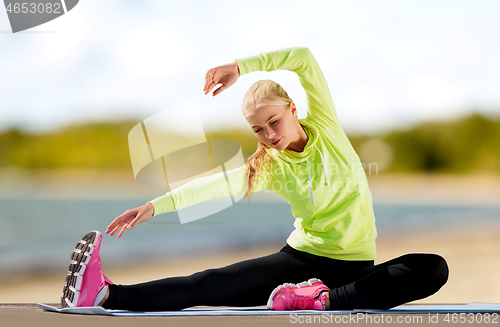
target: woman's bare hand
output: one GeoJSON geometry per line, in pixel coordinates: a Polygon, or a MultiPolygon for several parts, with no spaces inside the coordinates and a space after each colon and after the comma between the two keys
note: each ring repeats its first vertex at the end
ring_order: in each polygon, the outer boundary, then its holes
{"type": "Polygon", "coordinates": [[[114,236],[120,229],[120,232],[117,238],[120,238],[126,229],[132,229],[137,225],[141,223],[145,222],[149,220],[153,217],[154,213],[154,206],[149,202],[144,205],[133,209],[131,209],[126,211],[115,219],[106,229],[105,233],[110,233],[110,236],[114,236]]]}
{"type": "Polygon", "coordinates": [[[220,87],[214,90],[213,95],[214,96],[220,93],[227,88],[235,83],[239,77],[239,69],[238,65],[236,61],[232,63],[216,67],[208,70],[205,77],[205,85],[203,90],[207,95],[217,84],[222,84],[220,87]]]}

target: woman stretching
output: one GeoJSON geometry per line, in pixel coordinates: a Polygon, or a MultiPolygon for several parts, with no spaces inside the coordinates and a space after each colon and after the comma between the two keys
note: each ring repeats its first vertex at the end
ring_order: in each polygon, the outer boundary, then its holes
{"type": "Polygon", "coordinates": [[[249,198],[254,191],[272,190],[289,202],[295,221],[295,229],[279,252],[216,269],[210,269],[187,276],[167,278],[133,285],[115,285],[103,275],[99,254],[102,235],[95,231],[88,234],[80,241],[72,255],[69,271],[63,291],[62,306],[101,306],[108,309],[122,309],[138,311],[178,310],[198,305],[215,306],[257,306],[266,304],[271,310],[296,310],[300,309],[333,310],[362,308],[367,309],[388,309],[401,304],[430,296],[439,290],[448,280],[448,265],[441,256],[434,254],[407,254],[375,266],[376,250],[375,240],[377,235],[371,195],[361,162],[340,125],[325,78],[310,50],[305,47],[290,47],[238,59],[231,63],[207,70],[203,92],[207,95],[216,85],[223,84],[212,92],[214,97],[236,82],[239,76],[255,71],[289,70],[296,73],[307,95],[307,118],[298,119],[296,105],[280,85],[270,80],[262,80],[253,84],[243,97],[242,112],[258,139],[258,149],[243,166],[226,172],[232,188],[229,192],[223,172],[197,179],[120,215],[108,226],[106,233],[120,237],[124,232],[162,213],[175,211],[199,202],[224,196],[243,194],[249,198]]]}

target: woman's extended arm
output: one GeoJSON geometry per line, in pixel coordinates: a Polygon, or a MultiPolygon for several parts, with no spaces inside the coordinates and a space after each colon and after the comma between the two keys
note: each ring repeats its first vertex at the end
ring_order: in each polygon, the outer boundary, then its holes
{"type": "MultiPolygon", "coordinates": [[[[152,200],[142,206],[132,209],[126,211],[115,219],[108,227],[106,232],[113,236],[120,230],[118,237],[121,237],[125,230],[134,228],[138,224],[148,221],[154,216],[168,212],[176,211],[200,202],[212,199],[216,199],[226,196],[240,195],[246,193],[246,165],[241,165],[240,167],[227,171],[195,179],[152,200]]],[[[258,182],[254,188],[254,192],[270,189],[269,176],[266,169],[263,166],[263,172],[260,177],[258,182]]]]}
{"type": "Polygon", "coordinates": [[[268,52],[262,52],[256,55],[236,59],[239,67],[239,72],[240,76],[255,71],[263,71],[286,70],[293,71],[298,75],[300,83],[306,91],[308,104],[307,113],[310,118],[318,122],[325,127],[330,127],[334,124],[339,125],[338,120],[331,95],[325,78],[317,62],[309,49],[305,47],[290,47],[268,52]]]}

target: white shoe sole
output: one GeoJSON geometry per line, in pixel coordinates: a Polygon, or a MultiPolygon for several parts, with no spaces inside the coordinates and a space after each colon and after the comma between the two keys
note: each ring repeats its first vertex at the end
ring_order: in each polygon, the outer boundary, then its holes
{"type": "Polygon", "coordinates": [[[101,233],[98,231],[92,231],[85,235],[77,244],[71,256],[70,263],[63,290],[61,300],[61,304],[63,308],[68,307],[73,307],[77,305],[82,283],[83,277],[86,267],[89,262],[96,243],[101,233]]]}
{"type": "Polygon", "coordinates": [[[267,308],[270,310],[273,304],[273,299],[276,292],[283,288],[290,287],[290,288],[295,287],[300,288],[305,286],[309,286],[316,282],[321,282],[321,280],[316,278],[312,278],[307,281],[302,282],[297,284],[289,283],[285,283],[280,285],[273,290],[268,300],[267,304],[267,308]]]}

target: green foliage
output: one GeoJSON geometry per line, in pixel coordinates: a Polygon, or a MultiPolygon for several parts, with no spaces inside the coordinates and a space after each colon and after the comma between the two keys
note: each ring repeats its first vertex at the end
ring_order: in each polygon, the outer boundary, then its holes
{"type": "MultiPolygon", "coordinates": [[[[427,122],[408,130],[402,131],[391,131],[381,137],[391,148],[393,157],[390,172],[442,172],[453,173],[478,172],[500,172],[500,119],[495,120],[489,119],[475,112],[474,114],[452,122],[427,122]]],[[[351,136],[351,141],[355,149],[359,148],[360,136],[353,140],[351,136]]]]}
{"type": "Polygon", "coordinates": [[[244,130],[238,129],[231,129],[212,131],[207,131],[205,136],[209,139],[231,139],[237,141],[241,146],[244,157],[246,161],[257,149],[258,141],[254,135],[250,128],[244,130]]]}
{"type": "MultiPolygon", "coordinates": [[[[394,130],[383,135],[350,135],[349,138],[356,152],[371,139],[376,138],[388,145],[392,152],[392,160],[388,172],[439,172],[460,173],[476,171],[500,173],[500,119],[493,120],[476,113],[458,120],[447,122],[428,122],[404,131],[394,130]]],[[[0,134],[0,167],[11,166],[28,169],[65,168],[131,168],[128,146],[128,133],[137,122],[120,122],[118,123],[92,123],[69,126],[56,132],[32,135],[13,129],[0,134]]],[[[206,135],[208,139],[233,139],[241,144],[245,160],[255,152],[258,141],[250,130],[231,129],[207,131],[206,135]]]]}
{"type": "Polygon", "coordinates": [[[14,166],[27,169],[50,168],[119,168],[130,167],[130,159],[128,151],[128,133],[135,123],[97,123],[71,126],[53,133],[33,135],[24,134],[16,130],[12,130],[0,135],[0,166],[14,166]]]}

